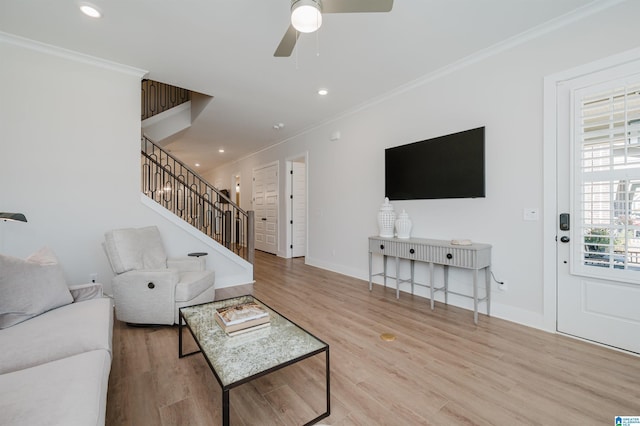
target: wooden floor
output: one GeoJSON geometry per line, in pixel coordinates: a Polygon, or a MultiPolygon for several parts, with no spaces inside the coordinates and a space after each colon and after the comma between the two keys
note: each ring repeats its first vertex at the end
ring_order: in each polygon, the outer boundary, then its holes
{"type": "MultiPolygon", "coordinates": [[[[472,312],[439,303],[432,312],[426,299],[402,293],[398,301],[392,289],[375,286],[371,293],[366,282],[304,265],[303,259],[288,260],[257,252],[255,266],[255,296],[330,344],[331,366],[331,415],[321,423],[339,425],[611,425],[616,415],[640,415],[640,358],[573,339],[540,331],[482,315],[476,327],[472,320],[472,312]],[[393,333],[397,340],[389,342],[380,339],[381,333],[393,333]]],[[[107,402],[107,426],[221,425],[221,390],[201,354],[177,359],[177,327],[133,328],[116,321],[113,338],[114,352],[107,402]]],[[[232,425],[302,425],[324,410],[324,358],[320,355],[234,389],[230,392],[232,425]]]]}

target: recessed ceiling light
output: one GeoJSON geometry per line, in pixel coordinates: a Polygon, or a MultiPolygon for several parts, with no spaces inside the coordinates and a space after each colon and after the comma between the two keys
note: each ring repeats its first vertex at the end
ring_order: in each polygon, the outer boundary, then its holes
{"type": "Polygon", "coordinates": [[[200,163],[195,163],[195,167],[200,167],[200,163]]]}
{"type": "Polygon", "coordinates": [[[80,10],[86,15],[93,18],[99,18],[103,15],[102,14],[98,8],[93,5],[86,3],[81,3],[80,6],[80,10]]]}
{"type": "Polygon", "coordinates": [[[324,96],[328,94],[328,90],[326,89],[319,89],[318,92],[319,95],[324,96]]]}
{"type": "Polygon", "coordinates": [[[223,153],[226,151],[223,149],[219,149],[218,151],[219,153],[223,153]]]}

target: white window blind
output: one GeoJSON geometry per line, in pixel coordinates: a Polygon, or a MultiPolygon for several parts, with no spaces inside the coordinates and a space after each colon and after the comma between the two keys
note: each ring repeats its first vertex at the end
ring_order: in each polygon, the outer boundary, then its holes
{"type": "Polygon", "coordinates": [[[608,269],[611,273],[626,276],[632,281],[639,282],[640,274],[633,274],[640,270],[640,76],[632,79],[580,90],[574,94],[574,143],[576,158],[574,165],[574,195],[578,196],[576,205],[579,209],[574,237],[580,237],[580,244],[573,246],[578,259],[580,272],[602,276],[608,269]]]}

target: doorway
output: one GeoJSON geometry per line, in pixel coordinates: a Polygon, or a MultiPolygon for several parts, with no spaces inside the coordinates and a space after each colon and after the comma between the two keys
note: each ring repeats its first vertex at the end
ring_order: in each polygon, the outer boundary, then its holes
{"type": "Polygon", "coordinates": [[[640,312],[637,308],[640,302],[640,190],[640,59],[606,67],[591,72],[576,72],[574,77],[559,79],[555,82],[556,177],[555,181],[556,287],[557,302],[556,331],[626,350],[640,353],[640,312]]]}

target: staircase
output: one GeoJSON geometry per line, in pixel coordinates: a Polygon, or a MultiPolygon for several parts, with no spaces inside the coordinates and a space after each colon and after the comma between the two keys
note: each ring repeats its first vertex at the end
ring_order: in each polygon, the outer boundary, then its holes
{"type": "MultiPolygon", "coordinates": [[[[254,260],[254,212],[243,210],[229,198],[229,194],[215,188],[200,176],[144,134],[141,139],[141,151],[142,193],[200,231],[220,244],[252,264],[254,260]]],[[[182,89],[149,80],[145,80],[143,84],[142,96],[143,120],[177,107],[189,101],[189,92],[182,89]]]]}

